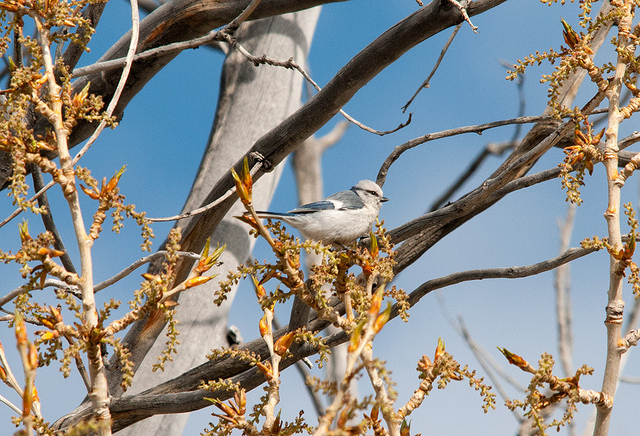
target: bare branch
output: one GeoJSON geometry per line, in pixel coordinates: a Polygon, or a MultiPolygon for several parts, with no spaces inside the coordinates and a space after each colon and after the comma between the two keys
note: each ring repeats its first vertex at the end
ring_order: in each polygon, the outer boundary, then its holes
{"type": "MultiPolygon", "coordinates": [[[[44,208],[44,212],[40,214],[46,230],[53,234],[54,238],[54,248],[64,253],[59,257],[66,270],[73,273],[77,272],[70,257],[53,219],[47,196],[44,194],[38,197],[38,203],[39,207],[44,208]]],[[[44,183],[41,170],[37,165],[31,165],[31,172],[35,192],[44,189],[44,183]]]]}
{"type": "MultiPolygon", "coordinates": [[[[155,260],[156,259],[165,256],[168,252],[160,249],[159,251],[139,259],[112,277],[99,283],[94,286],[94,292],[100,291],[108,287],[121,280],[140,267],[155,260]]],[[[180,256],[189,257],[193,259],[199,259],[200,255],[196,253],[178,251],[176,254],[180,256]]]]}
{"type": "MultiPolygon", "coordinates": [[[[574,373],[572,361],[573,349],[572,320],[572,315],[570,293],[571,289],[570,282],[569,264],[565,264],[557,268],[556,273],[555,287],[556,293],[556,313],[558,324],[558,343],[561,362],[565,375],[569,376],[574,373]]],[[[576,209],[575,203],[570,203],[567,211],[567,215],[564,222],[559,224],[560,230],[560,253],[566,251],[569,247],[573,226],[576,209]]]]}
{"type": "Polygon", "coordinates": [[[108,119],[112,116],[118,104],[121,95],[127,82],[130,73],[140,34],[139,23],[139,17],[137,0],[131,0],[131,16],[132,22],[131,33],[131,39],[125,60],[124,67],[112,98],[105,112],[106,117],[100,123],[81,150],[76,155],[73,159],[73,165],[75,165],[91,146],[99,136],[108,123],[108,119]]]}
{"type": "MultiPolygon", "coordinates": [[[[562,265],[597,251],[597,249],[589,248],[571,248],[558,256],[535,264],[524,266],[472,270],[453,273],[449,275],[427,281],[421,285],[409,294],[408,301],[412,307],[427,294],[437,289],[468,281],[482,280],[493,278],[506,278],[510,279],[527,277],[552,270],[562,265]]],[[[397,314],[397,309],[392,310],[392,317],[397,314]]]]}
{"type": "MultiPolygon", "coordinates": [[[[258,57],[251,54],[232,38],[224,38],[232,47],[236,49],[257,66],[263,64],[282,67],[298,71],[318,92],[322,90],[320,87],[303,68],[292,59],[288,59],[287,61],[280,61],[272,59],[264,55],[258,57]]],[[[410,114],[406,122],[400,124],[395,128],[390,130],[384,131],[377,130],[367,126],[354,118],[341,109],[338,111],[343,117],[363,130],[380,136],[384,136],[395,132],[405,127],[411,123],[412,114],[410,114]]]]}
{"type": "Polygon", "coordinates": [[[403,114],[421,91],[423,89],[429,88],[431,79],[437,70],[447,51],[450,45],[455,37],[462,26],[462,23],[459,23],[454,29],[452,33],[447,41],[444,46],[432,70],[424,81],[409,100],[402,108],[403,114]]]}
{"type": "MultiPolygon", "coordinates": [[[[218,206],[234,195],[237,191],[235,185],[224,194],[221,197],[210,203],[193,210],[188,211],[181,214],[168,217],[154,218],[146,218],[147,221],[152,222],[159,222],[174,221],[199,215],[208,211],[218,206]]],[[[249,171],[253,178],[266,163],[262,160],[258,160],[249,171]]]]}
{"type": "Polygon", "coordinates": [[[428,134],[413,139],[395,147],[391,154],[386,158],[379,171],[377,176],[376,181],[381,187],[384,184],[388,171],[391,166],[404,152],[424,143],[438,139],[469,133],[481,134],[486,130],[509,125],[534,123],[542,121],[550,121],[553,117],[544,116],[535,116],[519,117],[515,118],[474,125],[459,127],[428,134]]]}

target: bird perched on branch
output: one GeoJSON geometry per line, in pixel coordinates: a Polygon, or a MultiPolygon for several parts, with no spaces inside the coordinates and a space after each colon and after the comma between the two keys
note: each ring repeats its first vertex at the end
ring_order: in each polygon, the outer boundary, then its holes
{"type": "Polygon", "coordinates": [[[335,243],[346,246],[369,233],[378,215],[382,203],[389,200],[383,196],[381,188],[374,182],[369,180],[362,180],[349,190],[341,191],[330,196],[323,200],[303,205],[286,213],[282,213],[259,211],[257,213],[259,218],[278,219],[298,229],[304,237],[328,244],[335,243]]]}

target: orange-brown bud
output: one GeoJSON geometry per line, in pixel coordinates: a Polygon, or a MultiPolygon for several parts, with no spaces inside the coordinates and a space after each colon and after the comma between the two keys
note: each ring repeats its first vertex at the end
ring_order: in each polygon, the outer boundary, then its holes
{"type": "Polygon", "coordinates": [[[604,135],[605,131],[605,128],[603,128],[592,140],[592,145],[598,145],[604,135]]]}
{"type": "Polygon", "coordinates": [[[535,373],[535,370],[525,359],[518,355],[511,352],[505,348],[497,347],[499,351],[503,354],[510,364],[517,366],[523,370],[528,372],[535,373]]]}
{"type": "Polygon", "coordinates": [[[112,191],[116,188],[120,179],[122,175],[126,169],[126,165],[123,165],[119,171],[115,173],[106,185],[102,188],[101,193],[108,193],[112,191]]]}
{"type": "Polygon", "coordinates": [[[160,276],[155,275],[148,273],[144,273],[140,275],[146,280],[151,281],[149,282],[154,282],[157,284],[161,284],[162,282],[162,280],[160,276]]]}
{"type": "Polygon", "coordinates": [[[248,169],[248,162],[247,158],[245,158],[241,172],[241,175],[238,175],[234,168],[231,168],[231,173],[236,183],[236,191],[243,204],[247,206],[251,205],[252,201],[252,182],[250,173],[248,169]]]}
{"type": "Polygon", "coordinates": [[[201,285],[209,281],[215,277],[217,277],[215,275],[211,276],[201,276],[193,277],[185,281],[185,288],[188,289],[201,285]]]}
{"type": "Polygon", "coordinates": [[[267,316],[266,314],[260,319],[259,324],[259,330],[262,338],[263,337],[269,332],[269,326],[267,320],[267,316]]]}
{"type": "Polygon", "coordinates": [[[375,333],[378,333],[382,328],[388,321],[390,317],[392,307],[391,303],[387,303],[387,307],[383,313],[379,314],[374,323],[373,328],[375,333]]]}
{"type": "Polygon", "coordinates": [[[36,317],[41,324],[46,327],[50,329],[54,329],[55,327],[55,323],[50,319],[46,317],[36,315],[36,317]]]}
{"type": "Polygon", "coordinates": [[[15,329],[15,333],[18,345],[26,345],[28,341],[25,323],[21,312],[17,311],[15,314],[14,323],[15,329]]]}
{"type": "Polygon", "coordinates": [[[213,253],[209,255],[210,238],[208,238],[205,247],[201,256],[198,264],[194,270],[200,275],[207,271],[217,264],[218,259],[226,248],[226,244],[221,247],[217,246],[213,253]]]}
{"type": "MultiPolygon", "coordinates": [[[[72,106],[77,109],[81,107],[85,99],[87,98],[89,89],[90,83],[86,83],[88,84],[79,92],[73,96],[72,101],[72,106]]],[[[50,2],[46,2],[47,6],[50,2]]],[[[74,25],[70,26],[73,27],[74,25]]]]}
{"type": "Polygon", "coordinates": [[[217,399],[212,399],[213,404],[217,407],[228,416],[231,417],[235,416],[235,412],[233,408],[230,406],[217,399]]]}
{"type": "Polygon", "coordinates": [[[351,334],[350,343],[348,347],[348,352],[353,352],[358,348],[362,334],[362,331],[364,324],[363,322],[360,322],[351,334]]]}
{"type": "Polygon", "coordinates": [[[80,183],[80,187],[83,192],[92,199],[94,200],[98,200],[100,198],[100,194],[95,191],[95,190],[88,188],[81,184],[80,183]]]}
{"type": "Polygon", "coordinates": [[[381,305],[382,300],[384,295],[384,286],[380,286],[377,291],[373,294],[370,307],[368,311],[369,315],[375,316],[379,313],[381,305]]]}
{"type": "Polygon", "coordinates": [[[38,254],[43,256],[56,257],[62,256],[65,253],[62,251],[43,247],[38,250],[38,254]]]}
{"type": "Polygon", "coordinates": [[[234,399],[235,403],[238,407],[238,410],[237,410],[240,415],[244,415],[246,411],[246,394],[244,389],[239,390],[241,391],[236,391],[234,394],[234,399]]]}
{"type": "Polygon", "coordinates": [[[569,47],[573,49],[577,44],[579,42],[580,38],[576,32],[572,28],[562,17],[561,21],[564,28],[563,32],[563,36],[565,41],[569,47]]]}
{"type": "Polygon", "coordinates": [[[256,365],[260,371],[264,374],[267,380],[268,381],[272,379],[273,377],[272,368],[271,370],[271,365],[267,360],[264,364],[261,362],[257,362],[256,365]]]}
{"type": "Polygon", "coordinates": [[[295,332],[291,331],[277,339],[274,345],[274,349],[275,353],[281,356],[284,356],[292,344],[295,338],[295,332]]]}
{"type": "Polygon", "coordinates": [[[400,430],[400,435],[403,436],[410,436],[410,427],[411,423],[410,421],[408,422],[407,423],[406,418],[403,418],[403,419],[400,430]]]}
{"type": "Polygon", "coordinates": [[[38,366],[38,354],[37,349],[35,345],[31,343],[29,343],[27,354],[27,359],[29,367],[32,370],[37,368],[38,366]]]}
{"type": "Polygon", "coordinates": [[[252,279],[254,283],[255,292],[258,298],[258,299],[263,298],[266,294],[266,292],[264,286],[258,281],[256,277],[252,275],[252,279]]]}

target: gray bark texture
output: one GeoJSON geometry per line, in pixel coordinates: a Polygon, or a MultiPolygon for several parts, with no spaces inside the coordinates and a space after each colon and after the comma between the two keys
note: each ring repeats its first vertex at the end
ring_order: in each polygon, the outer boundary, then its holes
{"type": "MultiPolygon", "coordinates": [[[[301,105],[302,77],[298,73],[280,68],[266,66],[256,67],[235,51],[231,51],[225,62],[216,117],[210,139],[189,197],[183,211],[198,208],[221,174],[225,173],[253,144],[262,135],[296,110],[301,105]]],[[[180,295],[176,318],[180,320],[179,352],[172,362],[168,363],[164,372],[152,372],[151,369],[164,345],[165,337],[160,335],[137,371],[132,387],[125,395],[133,395],[172,378],[204,362],[206,353],[215,348],[226,345],[227,319],[233,295],[219,308],[212,303],[214,290],[218,287],[218,279],[180,295]]],[[[319,13],[319,8],[245,23],[238,33],[240,43],[250,52],[259,55],[264,53],[275,59],[287,59],[291,57],[304,64],[319,13]]],[[[255,239],[248,234],[248,228],[232,216],[243,213],[243,206],[237,201],[211,237],[212,246],[227,244],[227,249],[221,257],[222,264],[209,272],[224,277],[225,273],[249,258],[255,239]]],[[[139,422],[118,433],[125,435],[180,435],[188,418],[188,414],[173,415],[159,415],[139,422]]],[[[282,164],[260,180],[254,187],[254,202],[257,208],[267,208],[278,181],[282,164]]]]}

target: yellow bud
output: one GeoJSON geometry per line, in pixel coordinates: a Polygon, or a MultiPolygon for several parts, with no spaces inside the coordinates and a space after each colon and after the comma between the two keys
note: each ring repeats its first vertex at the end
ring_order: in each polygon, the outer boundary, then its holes
{"type": "Polygon", "coordinates": [[[33,238],[29,235],[28,224],[28,220],[24,220],[18,225],[19,229],[19,235],[22,243],[33,238]]]}
{"type": "Polygon", "coordinates": [[[243,388],[239,391],[234,392],[234,399],[235,403],[238,407],[238,410],[237,410],[240,415],[244,415],[246,411],[246,394],[243,388]]]}
{"type": "Polygon", "coordinates": [[[438,338],[438,344],[435,353],[434,358],[434,362],[437,362],[438,360],[444,352],[445,350],[445,346],[444,341],[440,338],[438,338]]]}
{"type": "Polygon", "coordinates": [[[372,257],[375,258],[377,257],[379,252],[377,240],[372,230],[370,233],[370,239],[371,241],[369,250],[372,257]]]}

